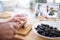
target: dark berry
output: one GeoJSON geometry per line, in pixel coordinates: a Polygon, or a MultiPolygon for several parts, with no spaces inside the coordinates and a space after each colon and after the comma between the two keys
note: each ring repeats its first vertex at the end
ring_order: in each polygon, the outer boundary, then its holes
{"type": "Polygon", "coordinates": [[[53,27],[48,27],[51,29],[53,29],[53,27]]]}
{"type": "Polygon", "coordinates": [[[40,34],[41,34],[45,31],[41,30],[36,31],[40,34]]]}
{"type": "Polygon", "coordinates": [[[34,28],[37,30],[39,28],[34,28]]]}
{"type": "Polygon", "coordinates": [[[45,32],[41,34],[45,36],[47,34],[45,32]]]}
{"type": "Polygon", "coordinates": [[[45,36],[49,36],[49,32],[44,32],[46,33],[45,36]]]}
{"type": "Polygon", "coordinates": [[[53,28],[56,30],[57,30],[57,28],[53,28]]]}
{"type": "Polygon", "coordinates": [[[57,28],[53,28],[53,27],[46,24],[40,24],[42,25],[38,25],[37,28],[34,28],[38,31],[36,32],[39,33],[41,35],[49,37],[60,37],[60,32],[57,28]]]}
{"type": "Polygon", "coordinates": [[[37,28],[40,28],[40,25],[38,25],[37,28]]]}
{"type": "Polygon", "coordinates": [[[49,27],[49,25],[45,24],[41,24],[41,26],[49,27]]]}

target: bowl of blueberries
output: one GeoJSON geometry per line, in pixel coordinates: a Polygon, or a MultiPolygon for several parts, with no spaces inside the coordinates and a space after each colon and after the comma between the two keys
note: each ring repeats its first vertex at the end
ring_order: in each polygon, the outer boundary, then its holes
{"type": "Polygon", "coordinates": [[[36,23],[32,26],[32,28],[33,32],[37,35],[44,38],[49,39],[60,39],[60,23],[51,21],[44,21],[36,23]]]}

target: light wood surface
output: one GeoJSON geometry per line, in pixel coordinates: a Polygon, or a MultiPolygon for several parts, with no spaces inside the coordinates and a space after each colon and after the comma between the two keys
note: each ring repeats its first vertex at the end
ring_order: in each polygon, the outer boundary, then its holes
{"type": "Polygon", "coordinates": [[[18,30],[18,34],[25,36],[31,31],[32,27],[27,25],[25,25],[24,28],[21,28],[18,30]]]}
{"type": "MultiPolygon", "coordinates": [[[[51,39],[46,39],[38,36],[31,30],[29,34],[25,36],[17,35],[15,35],[15,39],[16,38],[20,40],[23,40],[21,39],[26,40],[49,40],[51,39]]],[[[30,23],[30,21],[25,25],[30,26],[31,26],[35,23],[40,21],[31,21],[30,23]],[[31,24],[31,22],[32,22],[32,23],[31,24]]],[[[56,40],[60,40],[60,39],[56,39],[56,40]]],[[[55,40],[54,38],[53,40],[55,40]]]]}

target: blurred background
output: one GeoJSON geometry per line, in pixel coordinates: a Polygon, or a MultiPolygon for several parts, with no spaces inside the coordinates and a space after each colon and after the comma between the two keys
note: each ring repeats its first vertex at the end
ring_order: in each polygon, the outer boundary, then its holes
{"type": "Polygon", "coordinates": [[[0,9],[3,8],[5,10],[10,10],[11,11],[15,8],[28,8],[35,9],[36,4],[39,3],[59,3],[60,1],[60,0],[0,0],[0,9]]]}
{"type": "Polygon", "coordinates": [[[37,3],[45,3],[43,4],[48,3],[48,6],[50,2],[51,5],[55,5],[54,4],[59,6],[60,8],[60,0],[0,0],[0,13],[6,11],[14,12],[13,13],[15,16],[15,13],[24,13],[25,14],[30,15],[31,11],[35,11],[37,3]]]}

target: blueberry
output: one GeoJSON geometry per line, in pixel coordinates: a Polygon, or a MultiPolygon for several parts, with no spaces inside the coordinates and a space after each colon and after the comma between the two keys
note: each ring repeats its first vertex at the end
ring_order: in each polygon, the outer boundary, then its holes
{"type": "Polygon", "coordinates": [[[47,32],[49,30],[46,29],[43,31],[47,32]]]}
{"type": "Polygon", "coordinates": [[[40,28],[40,25],[38,25],[37,28],[40,28]]]}
{"type": "Polygon", "coordinates": [[[47,28],[44,26],[43,26],[42,25],[43,29],[47,28]]]}
{"type": "Polygon", "coordinates": [[[45,32],[41,34],[44,36],[47,34],[45,32]]]}
{"type": "Polygon", "coordinates": [[[40,34],[44,32],[43,30],[39,29],[36,31],[40,34]]]}
{"type": "Polygon", "coordinates": [[[47,36],[52,37],[53,35],[51,33],[47,36]]]}
{"type": "Polygon", "coordinates": [[[44,28],[42,27],[39,28],[42,30],[44,30],[44,28]]]}
{"type": "Polygon", "coordinates": [[[41,26],[49,27],[49,25],[45,24],[41,24],[41,26]]]}
{"type": "Polygon", "coordinates": [[[41,34],[40,30],[39,32],[38,30],[37,33],[41,34]]]}
{"type": "Polygon", "coordinates": [[[34,28],[37,30],[39,28],[34,28]]]}
{"type": "Polygon", "coordinates": [[[53,29],[53,27],[48,27],[51,29],[53,29]]]}
{"type": "Polygon", "coordinates": [[[58,37],[60,35],[59,31],[55,31],[55,33],[58,37]]]}
{"type": "Polygon", "coordinates": [[[52,35],[51,37],[56,37],[56,35],[52,35]]]}
{"type": "Polygon", "coordinates": [[[51,30],[48,28],[47,27],[44,31],[46,32],[50,32],[51,30]]]}
{"type": "Polygon", "coordinates": [[[48,36],[49,34],[49,32],[44,32],[46,33],[45,36],[48,36]]]}
{"type": "Polygon", "coordinates": [[[57,28],[53,28],[53,27],[46,24],[40,24],[42,25],[38,25],[37,28],[34,28],[38,31],[36,32],[39,33],[41,35],[49,37],[60,37],[60,32],[57,28]]]}
{"type": "Polygon", "coordinates": [[[46,24],[41,24],[41,26],[46,26],[46,24]]]}
{"type": "Polygon", "coordinates": [[[51,31],[51,34],[56,34],[56,32],[55,31],[51,31]]]}
{"type": "Polygon", "coordinates": [[[57,28],[53,28],[56,30],[57,30],[57,28]]]}

